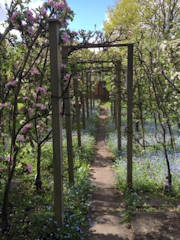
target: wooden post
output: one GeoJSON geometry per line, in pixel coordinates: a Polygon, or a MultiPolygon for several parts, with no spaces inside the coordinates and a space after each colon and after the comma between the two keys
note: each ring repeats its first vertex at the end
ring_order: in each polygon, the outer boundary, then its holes
{"type": "Polygon", "coordinates": [[[89,75],[87,71],[86,73],[86,106],[87,120],[89,117],[89,75]]]}
{"type": "Polygon", "coordinates": [[[116,107],[117,107],[116,100],[116,96],[113,101],[113,115],[114,113],[113,117],[115,122],[115,127],[117,130],[117,116],[116,118],[117,114],[116,107]]]}
{"type": "Polygon", "coordinates": [[[78,78],[77,80],[76,75],[73,80],[74,86],[75,103],[76,115],[76,123],[77,131],[78,143],[78,147],[81,147],[81,131],[80,116],[79,100],[78,96],[79,98],[78,89],[78,78]]]}
{"type": "Polygon", "coordinates": [[[133,142],[133,122],[132,118],[133,114],[133,44],[132,44],[128,46],[128,62],[127,81],[127,186],[130,190],[131,189],[133,184],[132,179],[132,160],[133,142]]]}
{"type": "Polygon", "coordinates": [[[121,86],[121,62],[117,62],[116,65],[116,84],[117,90],[116,105],[117,103],[116,108],[116,112],[117,110],[116,117],[117,121],[116,122],[117,126],[117,130],[118,146],[118,150],[121,151],[121,114],[122,110],[121,105],[121,93],[122,95],[121,86]]]}
{"type": "Polygon", "coordinates": [[[51,80],[52,96],[52,122],[53,144],[53,165],[54,171],[53,169],[54,175],[54,208],[55,216],[59,224],[61,225],[63,224],[64,212],[63,189],[63,159],[62,140],[63,142],[62,135],[62,101],[61,96],[62,92],[61,85],[61,61],[62,63],[61,54],[61,49],[59,45],[59,34],[60,22],[54,19],[49,21],[49,32],[50,54],[51,80]]]}
{"type": "Polygon", "coordinates": [[[92,76],[90,72],[89,75],[89,91],[90,105],[90,110],[92,116],[93,107],[93,103],[92,94],[92,76]]]}
{"type": "Polygon", "coordinates": [[[111,103],[111,107],[110,105],[111,111],[111,116],[115,115],[113,113],[113,102],[110,98],[111,103]]]}
{"type": "MultiPolygon", "coordinates": [[[[69,89],[68,87],[64,94],[64,98],[65,118],[66,134],[67,142],[67,147],[68,165],[68,170],[69,180],[69,184],[72,185],[74,184],[74,166],[73,151],[72,134],[72,124],[71,113],[71,109],[70,96],[69,89]]],[[[62,50],[62,63],[66,66],[68,62],[68,49],[65,47],[63,47],[62,50]]],[[[63,77],[64,79],[64,76],[63,77]]]]}
{"type": "Polygon", "coordinates": [[[82,78],[82,88],[81,97],[82,111],[82,124],[84,130],[86,127],[86,123],[85,108],[85,89],[84,78],[84,74],[83,71],[81,76],[82,78]]]}

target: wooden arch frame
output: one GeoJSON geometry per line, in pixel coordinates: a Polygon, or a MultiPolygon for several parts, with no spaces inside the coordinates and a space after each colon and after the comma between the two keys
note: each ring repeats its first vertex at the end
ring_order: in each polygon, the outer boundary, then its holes
{"type": "MultiPolygon", "coordinates": [[[[62,143],[62,116],[61,112],[62,106],[62,90],[61,77],[62,53],[62,49],[59,44],[59,34],[60,22],[55,19],[49,19],[49,33],[50,55],[51,78],[52,94],[52,122],[53,144],[53,155],[54,177],[54,208],[55,216],[59,224],[62,225],[63,223],[64,216],[63,183],[63,166],[62,143]]],[[[128,188],[132,188],[132,169],[133,131],[133,67],[133,43],[124,44],[104,44],[101,43],[97,44],[82,44],[75,46],[66,46],[68,53],[69,54],[74,51],[86,48],[100,48],[123,47],[128,47],[128,59],[127,82],[127,96],[128,94],[127,103],[127,184],[128,188]]]]}

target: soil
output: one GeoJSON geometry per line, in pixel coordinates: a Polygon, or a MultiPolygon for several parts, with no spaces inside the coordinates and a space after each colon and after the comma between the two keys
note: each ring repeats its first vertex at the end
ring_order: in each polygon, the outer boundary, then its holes
{"type": "Polygon", "coordinates": [[[108,151],[105,139],[105,125],[107,117],[107,113],[105,108],[101,105],[99,120],[99,124],[96,141],[96,152],[94,161],[91,167],[91,174],[92,182],[95,188],[92,195],[93,205],[92,203],[91,214],[92,224],[90,230],[90,235],[88,240],[180,240],[180,207],[179,203],[175,206],[169,205],[168,202],[163,199],[157,197],[153,198],[152,196],[143,198],[141,203],[132,217],[131,224],[124,223],[122,214],[125,209],[125,206],[122,195],[115,187],[115,175],[112,168],[113,162],[112,163],[113,155],[108,151]]]}
{"type": "Polygon", "coordinates": [[[180,240],[180,208],[179,201],[173,202],[173,204],[167,201],[168,200],[161,196],[153,196],[146,194],[146,196],[142,198],[141,204],[136,211],[133,217],[131,222],[134,235],[134,240],[180,240]]]}

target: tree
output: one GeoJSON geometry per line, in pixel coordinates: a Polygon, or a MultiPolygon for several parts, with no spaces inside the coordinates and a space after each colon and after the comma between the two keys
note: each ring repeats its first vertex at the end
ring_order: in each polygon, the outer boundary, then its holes
{"type": "MultiPolygon", "coordinates": [[[[8,223],[8,215],[9,193],[12,180],[14,176],[18,159],[18,154],[22,149],[25,143],[34,139],[29,134],[34,124],[35,129],[35,141],[38,146],[38,178],[36,183],[40,181],[40,148],[49,135],[49,130],[44,117],[49,115],[47,106],[50,101],[50,91],[45,91],[49,86],[48,79],[49,81],[48,72],[45,67],[49,64],[48,51],[48,18],[58,18],[61,22],[60,40],[63,44],[71,41],[74,34],[67,29],[68,21],[73,19],[73,13],[65,1],[56,1],[50,0],[37,9],[29,9],[28,5],[29,1],[20,0],[16,1],[13,0],[9,8],[7,5],[7,12],[8,16],[6,21],[7,27],[1,36],[0,41],[1,46],[6,45],[7,49],[5,53],[1,47],[2,53],[0,77],[2,78],[0,84],[1,89],[0,96],[0,115],[2,123],[2,127],[3,131],[0,137],[3,138],[6,136],[8,157],[7,173],[2,209],[3,227],[7,229],[8,223]],[[20,39],[10,33],[13,28],[20,33],[20,39]],[[44,130],[48,130],[46,134],[40,137],[41,133],[39,126],[44,130]],[[46,95],[46,98],[41,98],[42,95],[46,95]],[[9,125],[5,126],[6,121],[9,125]]],[[[37,188],[41,187],[40,183],[37,188]]]]}

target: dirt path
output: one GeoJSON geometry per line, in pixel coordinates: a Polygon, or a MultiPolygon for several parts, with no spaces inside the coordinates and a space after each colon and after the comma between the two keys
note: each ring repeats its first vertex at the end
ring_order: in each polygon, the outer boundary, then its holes
{"type": "Polygon", "coordinates": [[[118,191],[116,191],[114,183],[115,179],[114,173],[112,169],[112,154],[107,150],[107,146],[105,142],[105,121],[107,117],[106,109],[101,106],[100,116],[96,142],[96,152],[95,159],[93,163],[91,168],[92,178],[92,182],[95,187],[92,198],[93,198],[92,210],[91,211],[92,222],[92,226],[90,230],[91,234],[88,240],[132,240],[132,232],[129,228],[128,224],[122,223],[122,212],[124,208],[122,197],[118,191]]]}

